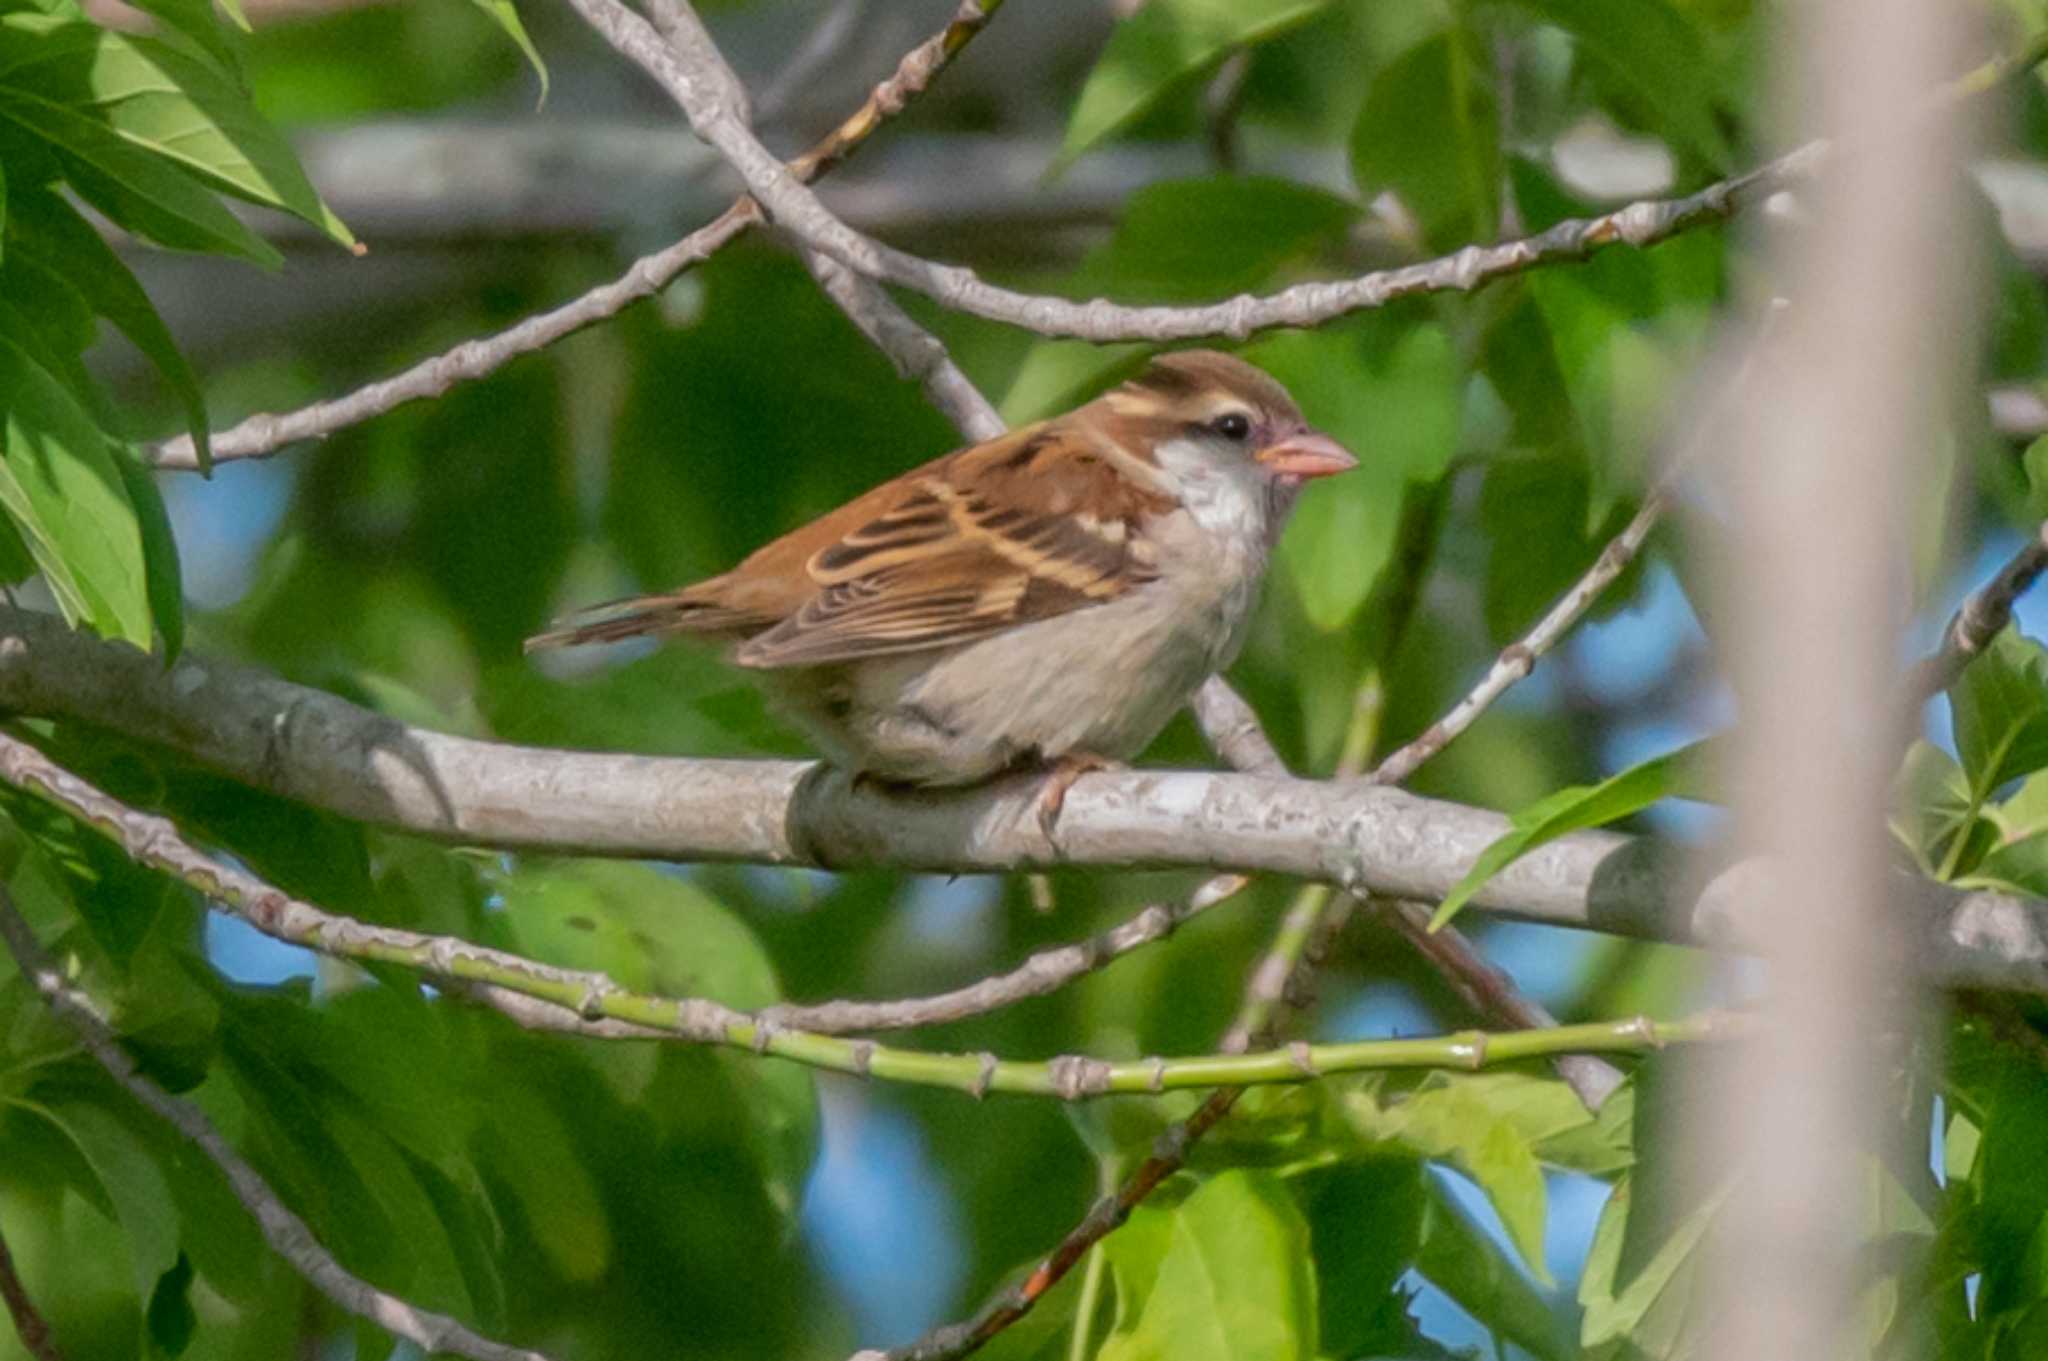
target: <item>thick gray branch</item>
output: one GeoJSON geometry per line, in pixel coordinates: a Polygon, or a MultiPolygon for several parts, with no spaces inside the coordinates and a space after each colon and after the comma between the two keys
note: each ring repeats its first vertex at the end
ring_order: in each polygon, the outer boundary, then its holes
{"type": "MultiPolygon", "coordinates": [[[[1037,825],[1038,780],[1025,776],[966,791],[909,793],[849,785],[840,773],[796,762],[705,760],[547,750],[463,739],[419,729],[245,667],[188,654],[167,672],[154,657],[68,631],[52,617],[0,608],[0,704],[17,712],[73,717],[183,753],[241,781],[348,816],[457,843],[615,856],[841,866],[878,865],[939,872],[1006,871],[1061,863],[1271,871],[1398,899],[1437,900],[1508,823],[1501,814],[1368,785],[1206,772],[1138,771],[1089,775],[1074,784],[1052,842],[1037,825]]],[[[1769,940],[1772,922],[1728,905],[1757,901],[1718,882],[1702,894],[1689,892],[1656,842],[1605,831],[1565,836],[1511,866],[1478,894],[1475,907],[1504,915],[1659,940],[1744,948],[1769,940]]],[[[2048,906],[2039,901],[1926,886],[1914,964],[1936,982],[2048,994],[2048,906]]],[[[1753,863],[1736,872],[1768,874],[1753,863]]]]}

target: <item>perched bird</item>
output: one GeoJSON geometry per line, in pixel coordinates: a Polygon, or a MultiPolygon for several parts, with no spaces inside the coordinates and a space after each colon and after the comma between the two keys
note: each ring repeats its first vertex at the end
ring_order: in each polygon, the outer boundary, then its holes
{"type": "Polygon", "coordinates": [[[526,643],[527,650],[680,633],[731,643],[731,661],[755,673],[772,703],[842,769],[890,782],[958,786],[1022,764],[1053,769],[1040,812],[1049,823],[1075,776],[1137,755],[1211,674],[1229,666],[1244,643],[1270,553],[1304,482],[1357,466],[1343,446],[1307,426],[1285,388],[1257,368],[1217,351],[1185,351],[1159,357],[1137,377],[1069,413],[948,454],[898,477],[756,551],[729,572],[675,591],[622,600],[570,616],[526,643]]]}

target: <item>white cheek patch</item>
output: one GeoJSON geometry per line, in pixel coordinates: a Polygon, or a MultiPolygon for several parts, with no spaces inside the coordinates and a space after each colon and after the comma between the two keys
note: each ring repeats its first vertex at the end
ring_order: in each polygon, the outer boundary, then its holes
{"type": "Polygon", "coordinates": [[[1233,446],[1218,451],[1188,437],[1166,441],[1156,450],[1160,464],[1179,485],[1179,498],[1194,520],[1205,529],[1233,540],[1265,540],[1270,521],[1271,495],[1262,471],[1233,446]]]}

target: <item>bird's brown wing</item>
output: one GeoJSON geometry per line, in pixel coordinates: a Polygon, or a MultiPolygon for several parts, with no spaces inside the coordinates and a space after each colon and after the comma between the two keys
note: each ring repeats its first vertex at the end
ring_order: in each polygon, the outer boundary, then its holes
{"type": "Polygon", "coordinates": [[[887,485],[845,509],[845,522],[803,562],[813,594],[781,621],[747,641],[734,656],[739,665],[762,668],[812,665],[947,646],[988,636],[1010,627],[1112,600],[1156,576],[1156,562],[1138,530],[1145,516],[1168,509],[1168,499],[1119,466],[1130,459],[1080,437],[1070,425],[1032,427],[958,453],[887,485]]]}
{"type": "Polygon", "coordinates": [[[742,640],[734,660],[755,668],[802,666],[945,646],[1112,599],[1154,576],[1155,564],[1137,529],[1144,518],[1172,505],[1145,466],[1069,417],[954,452],[910,471],[758,550],[730,571],[679,590],[616,601],[568,616],[526,643],[527,650],[681,632],[742,640]]]}

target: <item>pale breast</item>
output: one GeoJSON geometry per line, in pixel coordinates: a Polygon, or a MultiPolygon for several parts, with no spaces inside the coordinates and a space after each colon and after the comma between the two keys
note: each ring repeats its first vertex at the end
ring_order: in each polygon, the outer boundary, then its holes
{"type": "Polygon", "coordinates": [[[1015,628],[987,639],[930,654],[912,654],[845,669],[846,698],[832,738],[840,749],[859,753],[861,767],[887,778],[934,784],[970,782],[1017,763],[1079,752],[1121,760],[1133,758],[1159,733],[1207,677],[1230,664],[1243,644],[1258,591],[1264,545],[1249,562],[1188,526],[1173,526],[1161,534],[1162,557],[1172,569],[1118,600],[1015,628]]]}

